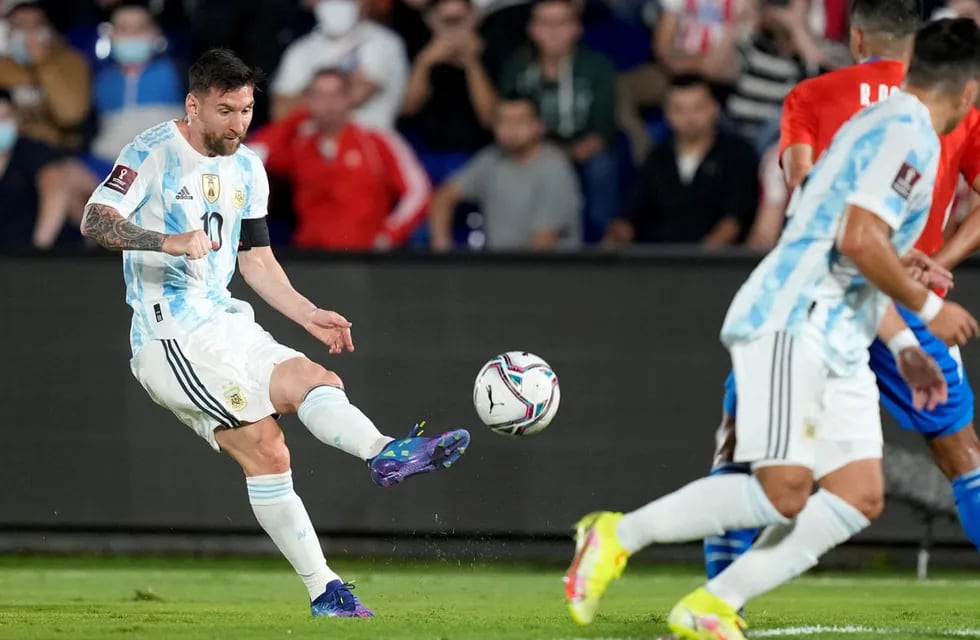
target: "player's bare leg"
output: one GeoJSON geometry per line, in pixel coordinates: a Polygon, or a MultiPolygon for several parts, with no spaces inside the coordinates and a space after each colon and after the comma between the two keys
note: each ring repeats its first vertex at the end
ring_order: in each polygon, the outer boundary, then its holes
{"type": "Polygon", "coordinates": [[[303,581],[310,595],[311,611],[315,616],[346,617],[370,617],[374,615],[350,592],[351,586],[345,583],[327,565],[317,535],[302,501],[293,489],[289,452],[282,431],[274,419],[268,418],[233,429],[220,429],[215,432],[215,438],[221,449],[239,463],[245,473],[249,499],[257,520],[303,581]]]}
{"type": "Polygon", "coordinates": [[[973,423],[955,433],[927,440],[933,457],[937,465],[951,482],[962,527],[975,546],[980,548],[980,445],[973,423]]]}
{"type": "Polygon", "coordinates": [[[381,486],[393,485],[412,475],[451,467],[465,451],[469,441],[469,433],[462,429],[453,430],[432,438],[421,437],[421,424],[415,425],[410,431],[408,437],[397,440],[382,434],[368,417],[349,401],[340,376],[305,358],[294,358],[275,365],[270,382],[270,396],[275,409],[282,413],[296,413],[303,424],[321,441],[366,461],[370,467],[372,479],[381,486]]]}

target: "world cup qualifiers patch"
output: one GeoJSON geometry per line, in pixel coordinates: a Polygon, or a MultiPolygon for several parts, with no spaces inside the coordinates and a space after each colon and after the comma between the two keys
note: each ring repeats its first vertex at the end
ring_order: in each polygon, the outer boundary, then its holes
{"type": "Polygon", "coordinates": [[[914,186],[921,178],[921,174],[917,169],[906,162],[903,162],[892,184],[893,190],[899,194],[904,199],[908,199],[914,186]]]}
{"type": "Polygon", "coordinates": [[[124,195],[128,192],[138,175],[137,171],[123,165],[116,165],[103,186],[124,195]]]}

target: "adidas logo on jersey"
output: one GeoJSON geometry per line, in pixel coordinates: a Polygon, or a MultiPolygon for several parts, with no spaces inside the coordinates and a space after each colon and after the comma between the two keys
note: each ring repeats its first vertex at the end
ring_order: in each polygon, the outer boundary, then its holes
{"type": "Polygon", "coordinates": [[[192,200],[194,199],[192,195],[186,186],[183,186],[176,196],[176,200],[192,200]]]}

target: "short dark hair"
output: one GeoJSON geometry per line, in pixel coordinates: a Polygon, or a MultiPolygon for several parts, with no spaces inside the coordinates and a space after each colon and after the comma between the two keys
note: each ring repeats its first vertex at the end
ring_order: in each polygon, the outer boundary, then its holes
{"type": "Polygon", "coordinates": [[[562,4],[567,6],[577,15],[581,15],[581,4],[576,0],[534,0],[532,3],[532,14],[537,7],[548,4],[562,4]]]}
{"type": "Polygon", "coordinates": [[[225,48],[212,48],[204,53],[190,66],[188,83],[190,92],[198,95],[207,94],[211,88],[216,89],[222,94],[248,86],[254,87],[264,79],[264,75],[260,69],[249,66],[232,51],[225,48]]]}
{"type": "Polygon", "coordinates": [[[22,0],[13,5],[7,12],[6,19],[10,18],[18,12],[22,10],[35,10],[41,12],[48,23],[52,23],[50,11],[49,11],[47,6],[39,0],[22,0]]]}
{"type": "Polygon", "coordinates": [[[428,0],[425,6],[424,11],[428,13],[434,10],[438,6],[446,2],[456,1],[461,2],[467,6],[472,7],[472,0],[428,0]]]}
{"type": "Polygon", "coordinates": [[[309,86],[322,77],[331,77],[339,79],[343,81],[346,86],[350,81],[350,73],[342,68],[334,66],[318,68],[314,73],[309,83],[309,86]]]}
{"type": "Polygon", "coordinates": [[[968,81],[980,79],[980,28],[972,19],[964,18],[936,20],[925,25],[916,33],[913,53],[906,77],[907,85],[927,89],[934,89],[954,93],[961,91],[968,81]]]}
{"type": "Polygon", "coordinates": [[[529,107],[529,108],[537,119],[541,120],[541,113],[538,103],[532,98],[528,96],[520,94],[507,94],[500,97],[498,104],[498,106],[505,104],[515,104],[513,103],[523,104],[529,107]]]}
{"type": "Polygon", "coordinates": [[[871,34],[881,34],[899,38],[903,38],[914,34],[921,24],[922,9],[920,0],[853,0],[850,11],[851,25],[871,34]]]}
{"type": "Polygon", "coordinates": [[[696,74],[681,74],[672,78],[669,85],[668,93],[672,92],[679,89],[702,88],[711,95],[713,99],[717,100],[714,89],[709,81],[703,76],[696,74]]]}
{"type": "Polygon", "coordinates": [[[121,0],[114,5],[113,5],[110,11],[110,18],[115,16],[118,11],[126,9],[139,9],[146,12],[155,20],[153,13],[147,0],[121,0]]]}

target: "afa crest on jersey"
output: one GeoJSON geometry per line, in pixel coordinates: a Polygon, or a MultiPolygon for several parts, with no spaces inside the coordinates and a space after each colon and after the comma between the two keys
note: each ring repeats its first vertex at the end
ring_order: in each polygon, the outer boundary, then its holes
{"type": "Polygon", "coordinates": [[[247,406],[247,401],[244,395],[238,386],[231,385],[224,388],[224,397],[233,411],[243,411],[247,406]]]}

